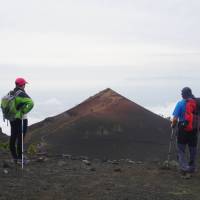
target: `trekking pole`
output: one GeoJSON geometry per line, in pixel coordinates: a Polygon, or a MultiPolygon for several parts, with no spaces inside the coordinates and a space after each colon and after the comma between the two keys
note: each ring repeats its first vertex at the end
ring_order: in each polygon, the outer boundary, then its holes
{"type": "Polygon", "coordinates": [[[24,151],[23,144],[24,140],[23,142],[24,129],[23,124],[24,126],[23,122],[23,118],[22,121],[22,171],[23,169],[24,165],[23,167],[24,161],[24,157],[23,155],[24,151]]]}
{"type": "Polygon", "coordinates": [[[169,146],[168,155],[167,162],[167,166],[169,169],[169,164],[171,156],[171,152],[173,139],[174,133],[174,128],[172,128],[170,139],[169,146]]]}

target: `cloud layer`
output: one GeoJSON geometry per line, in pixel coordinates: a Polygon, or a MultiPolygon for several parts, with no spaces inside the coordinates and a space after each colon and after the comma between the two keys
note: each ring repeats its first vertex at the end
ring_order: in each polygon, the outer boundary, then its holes
{"type": "Polygon", "coordinates": [[[28,80],[27,91],[36,103],[32,116],[35,119],[41,119],[68,109],[74,106],[90,96],[108,87],[113,89],[135,102],[160,114],[169,113],[171,106],[167,102],[176,102],[180,97],[181,87],[188,86],[192,88],[196,96],[200,96],[200,90],[198,81],[200,77],[200,41],[199,37],[200,33],[199,23],[200,15],[199,11],[200,2],[196,0],[191,1],[183,0],[169,0],[165,1],[155,0],[151,1],[145,0],[110,0],[106,1],[100,0],[71,1],[67,0],[38,0],[30,1],[20,0],[16,1],[12,0],[0,1],[0,79],[0,92],[2,96],[14,87],[14,81],[16,77],[24,77],[28,80]],[[56,108],[50,109],[50,104],[56,104],[56,108]]]}

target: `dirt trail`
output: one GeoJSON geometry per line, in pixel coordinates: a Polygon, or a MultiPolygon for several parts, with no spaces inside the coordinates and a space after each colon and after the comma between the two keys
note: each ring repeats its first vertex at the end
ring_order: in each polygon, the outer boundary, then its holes
{"type": "Polygon", "coordinates": [[[9,168],[3,168],[3,161],[1,158],[0,178],[1,182],[0,187],[0,200],[34,200],[38,199],[47,200],[107,200],[178,200],[196,200],[200,199],[199,195],[200,187],[200,173],[197,173],[191,180],[185,180],[180,178],[177,170],[162,170],[158,164],[159,163],[146,163],[130,161],[127,160],[102,162],[101,160],[92,160],[88,162],[84,162],[80,159],[73,158],[69,159],[64,158],[60,157],[48,158],[42,162],[32,161],[26,165],[23,171],[18,166],[17,170],[13,165],[9,164],[9,168]],[[3,173],[6,169],[8,174],[3,173]]]}

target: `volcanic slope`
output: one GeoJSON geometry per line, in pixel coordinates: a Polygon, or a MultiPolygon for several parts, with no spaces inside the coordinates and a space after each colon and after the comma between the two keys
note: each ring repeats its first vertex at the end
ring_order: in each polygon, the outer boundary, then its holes
{"type": "Polygon", "coordinates": [[[8,141],[9,137],[5,134],[3,133],[1,127],[0,128],[0,143],[3,142],[4,142],[8,141]]]}
{"type": "Polygon", "coordinates": [[[31,126],[27,135],[27,143],[38,143],[41,141],[46,143],[48,148],[48,152],[55,154],[65,153],[78,156],[83,155],[93,158],[112,159],[129,158],[139,160],[148,160],[164,158],[163,156],[166,156],[168,146],[170,130],[170,125],[169,121],[149,111],[108,88],[93,96],[83,102],[77,106],[69,110],[54,117],[48,118],[43,121],[31,126]]]}

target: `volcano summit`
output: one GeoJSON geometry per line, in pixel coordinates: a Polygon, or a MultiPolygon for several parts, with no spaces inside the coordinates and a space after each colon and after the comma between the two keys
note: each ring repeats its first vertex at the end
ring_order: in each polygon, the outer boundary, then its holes
{"type": "Polygon", "coordinates": [[[147,160],[158,159],[166,156],[169,139],[170,129],[170,125],[169,121],[149,111],[119,94],[111,89],[106,89],[82,102],[77,106],[69,110],[58,115],[44,120],[31,126],[27,135],[27,143],[40,143],[41,141],[46,143],[48,148],[48,152],[53,153],[63,153],[80,156],[81,155],[87,156],[93,158],[106,158],[111,159],[128,158],[140,160],[147,160]]]}

